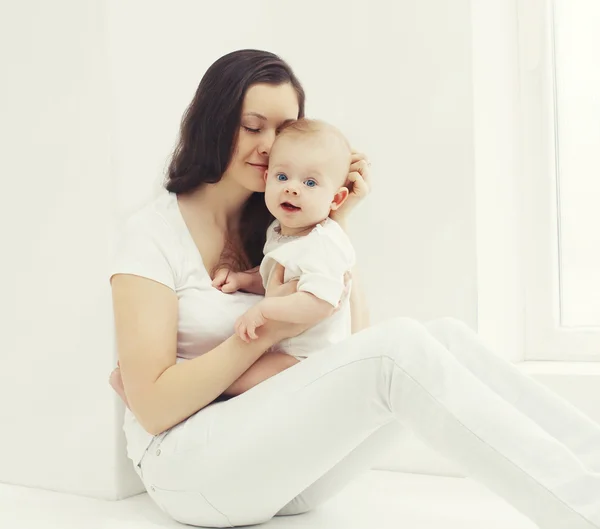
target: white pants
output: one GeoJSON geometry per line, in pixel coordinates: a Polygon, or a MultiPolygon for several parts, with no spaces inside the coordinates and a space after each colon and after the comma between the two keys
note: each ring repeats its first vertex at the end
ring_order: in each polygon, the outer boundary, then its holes
{"type": "Polygon", "coordinates": [[[408,318],[397,318],[364,330],[340,344],[329,347],[230,400],[212,403],[172,429],[156,437],[140,463],[142,479],[152,499],[171,517],[183,523],[209,527],[230,527],[263,523],[274,516],[304,513],[329,499],[370,466],[395,437],[397,428],[407,427],[432,448],[461,466],[466,474],[509,502],[543,529],[600,529],[600,426],[576,408],[491,351],[466,324],[448,317],[423,324],[408,318]]]}

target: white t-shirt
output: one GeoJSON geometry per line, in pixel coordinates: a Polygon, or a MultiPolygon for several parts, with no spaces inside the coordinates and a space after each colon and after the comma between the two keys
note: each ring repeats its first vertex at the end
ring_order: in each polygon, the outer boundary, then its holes
{"type": "Polygon", "coordinates": [[[343,340],[351,335],[351,326],[349,297],[350,285],[346,296],[342,298],[345,289],[344,274],[352,269],[355,263],[355,253],[348,236],[336,221],[327,218],[305,236],[285,236],[280,233],[280,223],[276,220],[269,226],[260,272],[265,289],[277,262],[285,267],[284,282],[298,278],[298,291],[310,293],[335,307],[341,302],[340,310],[301,334],[278,343],[277,348],[299,359],[305,359],[309,354],[343,340]]]}
{"type": "MultiPolygon", "coordinates": [[[[125,223],[113,260],[110,276],[119,273],[145,277],[166,285],[176,293],[178,302],[177,362],[199,356],[213,349],[233,334],[235,321],[252,306],[261,300],[262,296],[241,292],[226,294],[213,287],[210,276],[204,265],[200,254],[181,215],[175,194],[165,191],[155,200],[131,216],[125,223]]],[[[128,455],[137,465],[153,437],[141,427],[130,410],[126,409],[124,428],[127,440],[128,455]]]]}

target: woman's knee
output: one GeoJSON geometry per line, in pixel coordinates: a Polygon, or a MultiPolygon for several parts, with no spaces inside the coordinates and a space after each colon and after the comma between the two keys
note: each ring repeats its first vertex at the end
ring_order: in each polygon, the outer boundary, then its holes
{"type": "Polygon", "coordinates": [[[447,347],[453,342],[455,337],[460,335],[466,331],[468,332],[472,332],[471,328],[463,321],[452,317],[442,317],[423,323],[428,332],[447,347]]]}
{"type": "Polygon", "coordinates": [[[395,330],[408,329],[416,329],[423,326],[418,320],[408,317],[397,316],[385,320],[375,326],[382,330],[386,332],[394,332],[395,330]]]}
{"type": "Polygon", "coordinates": [[[422,323],[410,318],[392,318],[381,327],[381,340],[379,349],[379,356],[384,360],[385,373],[390,374],[404,372],[401,377],[404,381],[408,378],[419,381],[420,385],[426,386],[432,394],[443,391],[444,387],[445,370],[448,359],[448,351],[427,329],[422,323]]]}
{"type": "Polygon", "coordinates": [[[383,323],[380,329],[380,335],[382,347],[382,352],[387,355],[392,354],[399,350],[399,346],[411,344],[414,345],[431,340],[431,336],[425,326],[416,319],[405,317],[396,317],[388,320],[383,323]]]}

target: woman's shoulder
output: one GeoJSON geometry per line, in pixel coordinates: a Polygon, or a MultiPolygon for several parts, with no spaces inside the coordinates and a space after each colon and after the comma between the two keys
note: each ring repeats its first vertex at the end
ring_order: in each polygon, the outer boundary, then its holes
{"type": "Polygon", "coordinates": [[[122,224],[118,234],[113,257],[111,276],[118,273],[126,273],[149,278],[175,289],[176,278],[179,273],[183,259],[181,237],[178,233],[177,225],[172,215],[172,204],[177,205],[176,199],[169,195],[161,194],[129,215],[122,224]]]}
{"type": "Polygon", "coordinates": [[[176,195],[164,190],[155,195],[148,201],[129,214],[123,221],[121,227],[123,232],[133,234],[137,233],[142,234],[151,234],[155,237],[162,235],[172,237],[180,228],[176,214],[178,210],[176,195]]]}

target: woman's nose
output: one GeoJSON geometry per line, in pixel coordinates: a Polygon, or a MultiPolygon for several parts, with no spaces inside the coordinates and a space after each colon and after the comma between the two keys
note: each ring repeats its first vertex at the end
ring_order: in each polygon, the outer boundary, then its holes
{"type": "Polygon", "coordinates": [[[263,156],[269,156],[271,149],[275,139],[275,132],[271,133],[266,131],[262,135],[260,145],[259,143],[258,149],[259,153],[263,156]]]}

